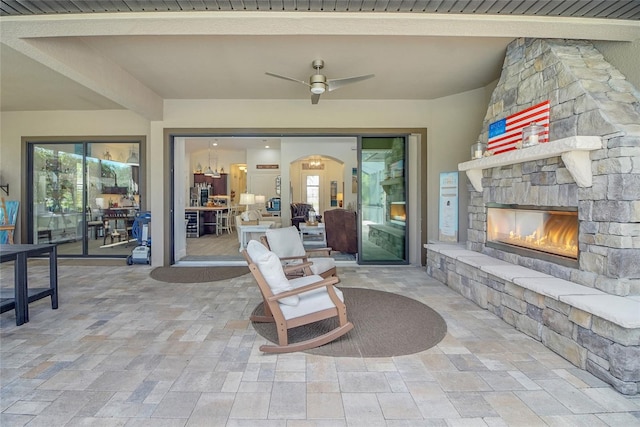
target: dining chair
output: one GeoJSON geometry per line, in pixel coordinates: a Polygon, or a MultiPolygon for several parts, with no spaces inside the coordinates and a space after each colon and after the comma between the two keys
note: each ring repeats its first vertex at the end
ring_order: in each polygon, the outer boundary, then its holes
{"type": "Polygon", "coordinates": [[[231,228],[230,209],[223,209],[225,210],[220,210],[216,212],[216,235],[219,235],[225,231],[229,234],[232,232],[231,228]]]}

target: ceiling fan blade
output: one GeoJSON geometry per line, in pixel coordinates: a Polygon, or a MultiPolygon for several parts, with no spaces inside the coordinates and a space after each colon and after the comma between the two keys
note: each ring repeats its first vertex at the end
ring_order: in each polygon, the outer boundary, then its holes
{"type": "Polygon", "coordinates": [[[349,84],[365,80],[371,78],[375,76],[373,73],[368,75],[356,76],[347,78],[335,79],[327,80],[327,86],[328,92],[339,88],[349,84]]]}
{"type": "Polygon", "coordinates": [[[304,81],[289,77],[276,74],[268,72],[265,72],[265,74],[270,76],[278,78],[295,82],[300,83],[308,87],[310,87],[309,83],[304,81]]]}
{"type": "Polygon", "coordinates": [[[311,99],[311,103],[313,104],[317,104],[319,100],[320,96],[320,94],[312,94],[311,99]]]}

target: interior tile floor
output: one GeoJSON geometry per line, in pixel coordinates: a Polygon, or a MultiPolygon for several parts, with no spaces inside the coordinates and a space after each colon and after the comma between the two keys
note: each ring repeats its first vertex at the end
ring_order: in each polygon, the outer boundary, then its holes
{"type": "MultiPolygon", "coordinates": [[[[204,234],[196,238],[186,238],[186,255],[175,263],[185,266],[202,265],[233,265],[244,264],[244,259],[239,250],[239,241],[237,231],[232,229],[232,232],[223,232],[219,234],[204,234]]],[[[138,240],[132,237],[127,241],[118,242],[117,239],[112,245],[109,237],[105,238],[92,234],[87,241],[87,251],[90,257],[111,258],[121,258],[124,262],[138,244],[138,240]]],[[[364,238],[362,244],[366,261],[370,262],[396,260],[396,256],[369,241],[366,229],[363,233],[364,238]]],[[[80,258],[83,251],[83,240],[58,242],[58,257],[80,258]]],[[[331,255],[336,261],[344,263],[356,263],[356,254],[349,254],[333,251],[331,255]]]]}
{"type": "MultiPolygon", "coordinates": [[[[60,309],[51,311],[49,299],[30,303],[30,322],[17,328],[13,311],[0,315],[0,426],[240,426],[291,427],[324,426],[640,426],[640,396],[626,397],[588,373],[578,369],[548,349],[426,275],[422,267],[338,267],[342,286],[371,288],[401,294],[426,303],[440,313],[448,324],[448,334],[437,346],[418,354],[385,358],[336,358],[304,354],[264,355],[257,349],[265,340],[256,334],[247,318],[261,298],[250,274],[225,281],[194,284],[169,284],[149,278],[150,266],[59,266],[60,309]]],[[[47,280],[45,263],[35,261],[31,267],[30,284],[34,286],[47,280]]],[[[12,286],[12,265],[1,264],[2,286],[12,286]]]]}

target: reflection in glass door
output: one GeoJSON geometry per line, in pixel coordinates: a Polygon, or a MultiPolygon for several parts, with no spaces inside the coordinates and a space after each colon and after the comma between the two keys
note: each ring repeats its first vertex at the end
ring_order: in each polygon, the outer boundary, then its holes
{"type": "Polygon", "coordinates": [[[360,245],[358,262],[362,264],[407,264],[406,175],[405,170],[406,160],[406,137],[362,137],[360,142],[359,159],[360,170],[358,174],[359,180],[359,239],[360,245]]]}
{"type": "Polygon", "coordinates": [[[81,256],[86,255],[115,256],[125,256],[131,253],[132,248],[126,245],[131,242],[131,232],[136,213],[139,209],[138,180],[140,165],[131,163],[132,156],[126,157],[127,151],[133,151],[131,143],[59,143],[29,143],[30,189],[29,193],[30,215],[28,224],[29,240],[34,243],[57,243],[59,255],[81,256]],[[113,147],[111,151],[123,151],[115,160],[106,146],[113,147]],[[101,153],[94,157],[90,153],[101,153]]]}
{"type": "Polygon", "coordinates": [[[83,178],[82,159],[83,144],[67,143],[58,144],[40,144],[32,146],[32,224],[32,238],[34,243],[56,243],[60,245],[65,245],[68,249],[66,253],[72,255],[82,255],[82,245],[75,243],[81,241],[83,232],[83,178]]]}

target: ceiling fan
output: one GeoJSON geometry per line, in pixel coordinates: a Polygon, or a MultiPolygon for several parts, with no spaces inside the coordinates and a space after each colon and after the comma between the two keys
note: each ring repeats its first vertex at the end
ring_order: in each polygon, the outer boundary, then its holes
{"type": "Polygon", "coordinates": [[[309,84],[305,81],[281,75],[268,72],[264,73],[270,76],[296,82],[304,85],[310,88],[311,94],[311,100],[312,104],[317,104],[319,100],[320,95],[326,91],[332,91],[346,85],[368,79],[374,77],[374,74],[372,74],[336,79],[327,79],[325,75],[320,74],[320,70],[324,67],[324,61],[321,59],[317,59],[312,62],[312,66],[316,73],[309,77],[309,84]]]}

